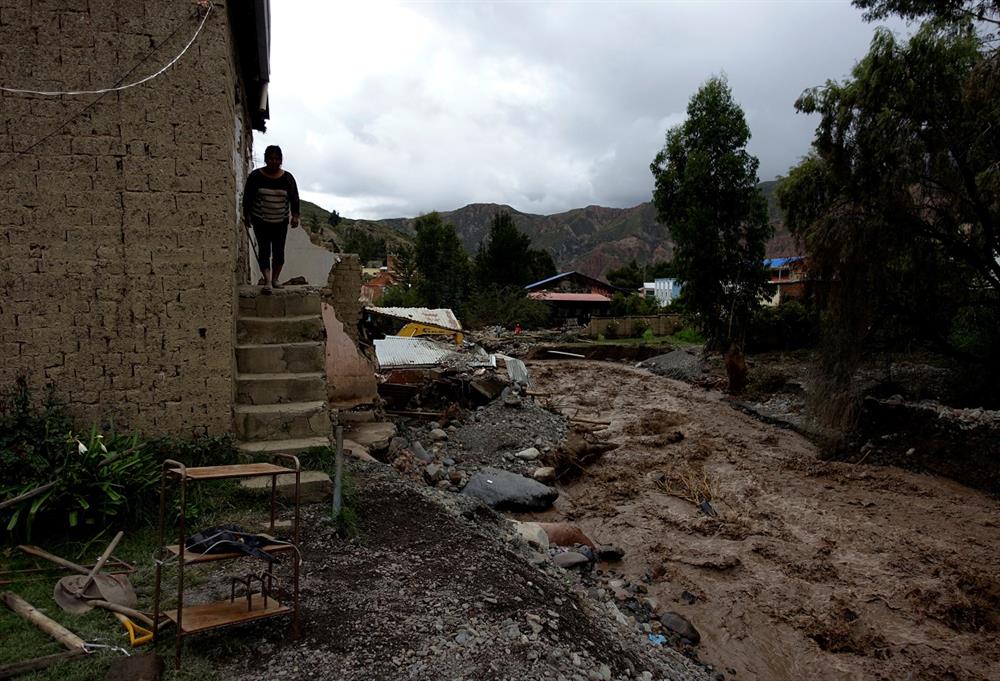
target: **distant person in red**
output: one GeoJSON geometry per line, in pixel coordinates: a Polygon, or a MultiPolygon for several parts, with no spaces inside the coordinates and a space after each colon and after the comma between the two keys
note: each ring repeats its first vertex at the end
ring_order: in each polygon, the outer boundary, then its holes
{"type": "Polygon", "coordinates": [[[521,334],[523,330],[520,324],[516,323],[514,330],[515,335],[519,335],[521,334]]]}
{"type": "Polygon", "coordinates": [[[263,286],[263,294],[270,294],[272,288],[280,288],[279,279],[284,260],[285,245],[289,220],[292,228],[298,227],[300,222],[300,201],[296,183],[293,175],[281,168],[283,159],[280,147],[272,145],[265,148],[265,167],[253,170],[246,181],[243,197],[244,220],[253,227],[258,249],[258,263],[262,276],[258,284],[263,286]]]}

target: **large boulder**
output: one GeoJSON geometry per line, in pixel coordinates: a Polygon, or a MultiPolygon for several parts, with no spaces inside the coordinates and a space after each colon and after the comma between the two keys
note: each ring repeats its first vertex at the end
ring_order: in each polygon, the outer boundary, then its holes
{"type": "Polygon", "coordinates": [[[485,468],[474,474],[461,493],[479,498],[491,507],[500,510],[523,511],[540,511],[548,509],[558,496],[558,491],[552,488],[525,476],[493,468],[485,468]]]}

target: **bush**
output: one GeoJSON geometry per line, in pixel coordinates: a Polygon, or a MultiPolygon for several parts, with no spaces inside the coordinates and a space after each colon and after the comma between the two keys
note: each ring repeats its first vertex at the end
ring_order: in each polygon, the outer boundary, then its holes
{"type": "Polygon", "coordinates": [[[632,335],[637,338],[641,338],[645,337],[646,333],[650,331],[650,337],[653,337],[649,323],[644,319],[635,319],[632,328],[632,335]]]}
{"type": "Polygon", "coordinates": [[[812,306],[807,306],[796,300],[791,300],[776,306],[766,306],[756,310],[747,333],[745,348],[746,352],[760,352],[776,350],[792,350],[813,345],[818,338],[819,318],[812,306]]]}
{"type": "MultiPolygon", "coordinates": [[[[25,380],[19,379],[14,390],[0,402],[0,500],[11,499],[52,483],[40,493],[0,511],[0,524],[7,532],[29,538],[37,523],[51,530],[73,532],[85,528],[103,529],[108,526],[136,524],[152,519],[158,508],[157,490],[163,458],[171,458],[193,465],[230,463],[236,461],[235,450],[229,436],[183,441],[167,437],[144,441],[138,434],[118,432],[112,425],[80,432],[50,386],[41,402],[35,403],[25,380]]],[[[193,494],[188,501],[189,517],[196,517],[210,498],[193,494]]]]}
{"type": "Polygon", "coordinates": [[[407,288],[403,286],[397,285],[389,287],[385,290],[384,295],[375,303],[381,307],[422,307],[426,306],[426,302],[415,287],[407,288]]]}
{"type": "Polygon", "coordinates": [[[487,326],[499,325],[509,328],[519,324],[526,329],[545,327],[551,313],[547,304],[527,297],[523,289],[516,287],[491,287],[475,290],[465,306],[465,323],[470,328],[481,328],[487,326]]]}
{"type": "Polygon", "coordinates": [[[681,329],[672,335],[672,338],[680,342],[687,343],[701,344],[705,342],[704,336],[696,329],[690,327],[686,327],[681,329]]]}

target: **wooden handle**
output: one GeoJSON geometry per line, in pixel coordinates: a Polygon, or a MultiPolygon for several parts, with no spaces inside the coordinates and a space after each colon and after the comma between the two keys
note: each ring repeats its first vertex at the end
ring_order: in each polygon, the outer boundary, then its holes
{"type": "Polygon", "coordinates": [[[30,545],[19,545],[18,548],[23,552],[49,561],[83,575],[88,575],[89,571],[85,568],[77,564],[47,552],[37,547],[30,545]]]}
{"type": "Polygon", "coordinates": [[[82,650],[85,644],[84,640],[39,611],[30,604],[10,591],[0,594],[0,599],[2,599],[6,606],[23,618],[54,638],[61,644],[69,650],[82,650]]]}
{"type": "Polygon", "coordinates": [[[112,540],[88,574],[86,579],[83,583],[76,591],[76,597],[81,597],[93,581],[95,575],[99,573],[105,562],[110,558],[111,554],[124,535],[123,531],[119,531],[112,540]]]}
{"type": "Polygon", "coordinates": [[[117,614],[127,616],[137,620],[149,626],[153,626],[153,620],[143,612],[124,606],[99,599],[87,600],[88,605],[93,606],[110,611],[117,614]]]}

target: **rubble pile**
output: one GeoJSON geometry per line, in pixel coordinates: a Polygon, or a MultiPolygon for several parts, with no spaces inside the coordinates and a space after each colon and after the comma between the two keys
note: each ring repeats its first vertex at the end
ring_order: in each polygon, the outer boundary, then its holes
{"type": "Polygon", "coordinates": [[[499,398],[488,404],[450,418],[429,422],[416,419],[399,420],[400,435],[390,445],[387,461],[412,479],[455,492],[461,491],[472,477],[483,468],[495,468],[525,477],[530,482],[550,483],[553,478],[543,461],[546,455],[557,450],[570,432],[565,418],[543,408],[521,390],[506,389],[499,398]]]}

